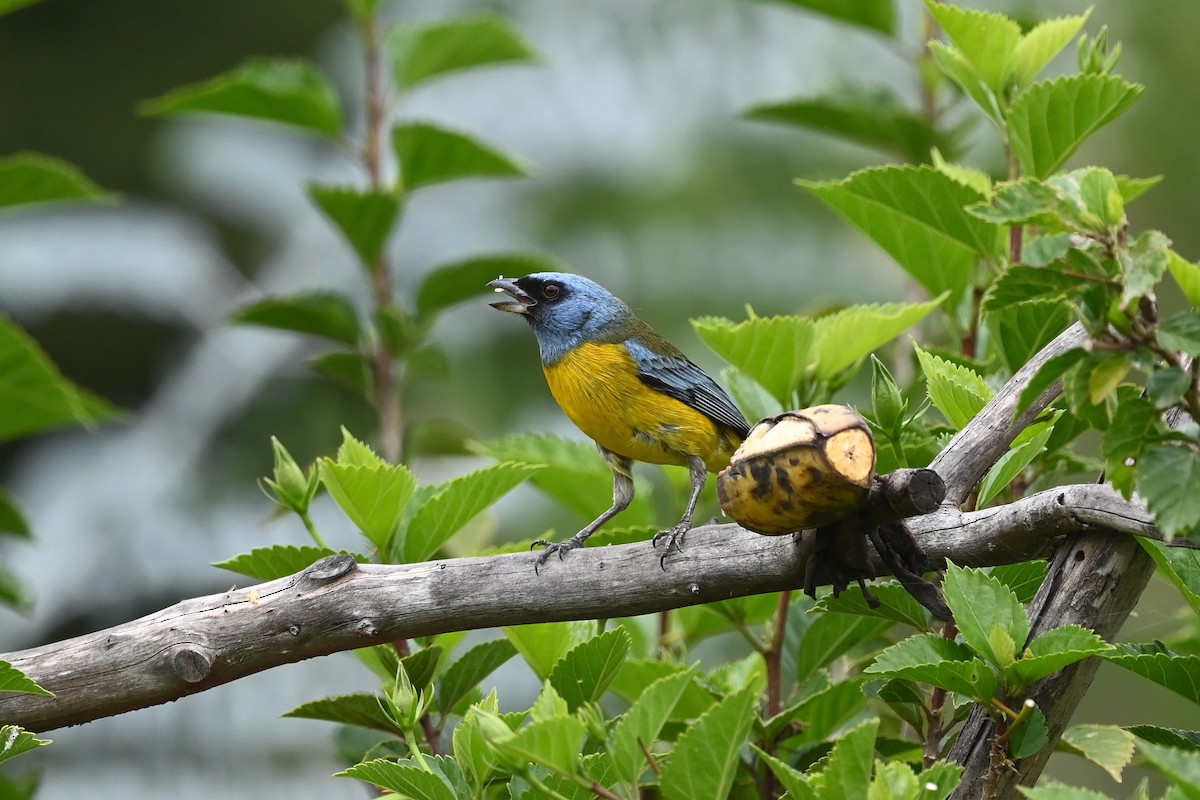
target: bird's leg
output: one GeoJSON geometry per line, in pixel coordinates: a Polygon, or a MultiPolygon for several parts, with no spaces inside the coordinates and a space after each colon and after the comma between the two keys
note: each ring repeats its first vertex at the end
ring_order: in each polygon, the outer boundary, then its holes
{"type": "Polygon", "coordinates": [[[676,525],[669,529],[663,530],[656,533],[652,541],[655,548],[662,539],[668,540],[665,549],[660,559],[660,565],[665,571],[665,559],[672,549],[682,550],[682,541],[684,536],[692,527],[692,518],[700,495],[707,481],[707,469],[703,460],[696,456],[691,456],[688,463],[690,476],[692,484],[692,492],[684,514],[676,525]]]}
{"type": "Polygon", "coordinates": [[[631,472],[632,461],[600,446],[600,453],[613,472],[613,505],[567,541],[557,543],[542,539],[536,540],[530,547],[542,546],[546,548],[539,555],[535,564],[535,572],[554,554],[558,555],[561,561],[563,552],[583,546],[586,540],[606,523],[629,506],[634,497],[635,490],[631,472]]]}

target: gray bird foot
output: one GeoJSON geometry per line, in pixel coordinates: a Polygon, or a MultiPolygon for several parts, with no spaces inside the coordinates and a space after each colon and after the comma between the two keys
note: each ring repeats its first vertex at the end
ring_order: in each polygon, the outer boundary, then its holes
{"type": "Polygon", "coordinates": [[[665,560],[673,549],[682,552],[683,548],[683,540],[686,534],[691,528],[690,521],[682,520],[671,528],[657,532],[652,540],[652,544],[656,549],[662,540],[666,540],[666,546],[660,558],[660,567],[665,572],[665,560]]]}
{"type": "Polygon", "coordinates": [[[539,573],[540,569],[552,555],[557,554],[561,562],[564,552],[579,548],[583,546],[583,542],[572,538],[562,542],[553,542],[543,539],[535,540],[531,545],[531,550],[536,547],[541,546],[545,548],[538,556],[535,562],[535,574],[539,573]]]}

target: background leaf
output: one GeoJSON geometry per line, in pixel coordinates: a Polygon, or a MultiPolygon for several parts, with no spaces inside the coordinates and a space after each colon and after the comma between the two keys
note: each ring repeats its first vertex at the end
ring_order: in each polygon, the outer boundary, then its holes
{"type": "Polygon", "coordinates": [[[392,132],[393,149],[401,166],[402,184],[407,191],[442,182],[466,178],[495,177],[524,177],[526,171],[511,158],[483,144],[471,136],[426,123],[409,122],[396,125],[392,132]]]}
{"type": "Polygon", "coordinates": [[[873,719],[862,723],[838,738],[825,761],[823,770],[824,784],[822,795],[823,800],[858,800],[866,796],[869,785],[874,758],[874,746],[879,724],[878,720],[873,719]]]}
{"type": "Polygon", "coordinates": [[[818,380],[827,381],[922,320],[946,298],[940,296],[924,303],[916,304],[895,303],[851,306],[837,312],[815,319],[813,323],[814,338],[813,349],[816,359],[815,373],[818,380]]]}
{"type": "Polygon", "coordinates": [[[663,768],[660,784],[664,796],[670,800],[707,800],[728,795],[736,774],[740,752],[747,740],[755,716],[754,709],[758,698],[755,690],[748,688],[729,696],[706,712],[678,738],[670,759],[663,768]]]}
{"type": "Polygon", "coordinates": [[[631,784],[637,783],[639,775],[648,768],[643,749],[652,747],[672,711],[692,679],[691,672],[682,671],[664,677],[647,686],[614,727],[611,741],[613,764],[620,779],[631,784]]]}
{"type": "Polygon", "coordinates": [[[692,325],[699,337],[713,350],[734,366],[757,381],[783,406],[790,406],[791,396],[809,367],[815,332],[814,322],[809,318],[797,316],[776,316],[772,317],[757,317],[738,323],[719,317],[706,317],[692,320],[692,325]]]}
{"type": "Polygon", "coordinates": [[[96,185],[76,167],[64,161],[40,154],[26,152],[0,158],[0,210],[36,204],[79,201],[108,201],[115,197],[96,185]]]}
{"type": "Polygon", "coordinates": [[[439,683],[437,693],[437,705],[442,714],[447,714],[484,679],[516,654],[516,649],[508,639],[496,639],[486,642],[480,643],[469,650],[448,667],[439,683]]]}
{"type": "Polygon", "coordinates": [[[1168,539],[1192,530],[1200,521],[1200,462],[1195,451],[1188,448],[1167,445],[1153,448],[1144,454],[1138,466],[1136,481],[1137,492],[1144,498],[1150,511],[1155,514],[1156,523],[1168,539]]]}
{"type": "Polygon", "coordinates": [[[416,301],[417,317],[427,318],[439,311],[467,299],[494,291],[486,286],[487,282],[501,276],[521,276],[535,272],[552,271],[565,271],[565,266],[560,262],[547,256],[523,253],[497,253],[481,255],[439,266],[429,272],[422,281],[417,291],[416,301]]]}
{"type": "Polygon", "coordinates": [[[1200,704],[1200,656],[1174,654],[1158,645],[1143,645],[1128,643],[1119,643],[1116,649],[1103,655],[1107,661],[1130,671],[1186,698],[1194,703],[1200,704]]]}
{"type": "Polygon", "coordinates": [[[370,269],[378,268],[386,243],[397,223],[400,213],[401,205],[399,197],[394,192],[315,184],[308,185],[308,195],[341,232],[352,247],[363,265],[370,269]]]}
{"type": "Polygon", "coordinates": [[[886,34],[894,34],[896,25],[896,12],[892,0],[854,0],[854,2],[844,2],[840,0],[781,0],[788,4],[806,9],[839,21],[859,26],[886,34]]]}
{"type": "Polygon", "coordinates": [[[540,680],[546,680],[555,665],[565,653],[576,645],[588,639],[595,628],[595,624],[589,621],[583,622],[558,622],[508,626],[501,629],[507,639],[523,657],[540,680]]]}
{"type": "Polygon", "coordinates": [[[5,535],[29,539],[31,535],[28,525],[20,508],[13,497],[2,487],[0,487],[0,535],[5,535]]]}
{"type": "Polygon", "coordinates": [[[383,698],[371,693],[362,692],[324,698],[304,703],[281,716],[287,717],[312,719],[357,726],[392,734],[398,734],[403,732],[397,725],[384,711],[383,698]]]}
{"type": "Polygon", "coordinates": [[[331,292],[316,292],[288,297],[267,298],[237,310],[229,317],[232,322],[255,325],[315,335],[350,344],[357,344],[360,333],[357,312],[349,300],[339,294],[331,292]]]}
{"type": "Polygon", "coordinates": [[[537,54],[503,18],[489,14],[455,18],[442,22],[417,26],[397,26],[387,36],[387,47],[392,57],[392,74],[397,86],[408,90],[433,78],[473,68],[506,63],[533,62],[537,54]]]}

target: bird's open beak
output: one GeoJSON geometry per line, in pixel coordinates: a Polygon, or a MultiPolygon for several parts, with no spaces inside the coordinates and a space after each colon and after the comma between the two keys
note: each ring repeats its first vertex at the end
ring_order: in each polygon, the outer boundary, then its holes
{"type": "Polygon", "coordinates": [[[521,291],[513,279],[499,278],[488,283],[496,292],[508,294],[512,299],[490,304],[493,308],[503,311],[514,313],[527,314],[530,306],[536,305],[536,301],[521,291]]]}

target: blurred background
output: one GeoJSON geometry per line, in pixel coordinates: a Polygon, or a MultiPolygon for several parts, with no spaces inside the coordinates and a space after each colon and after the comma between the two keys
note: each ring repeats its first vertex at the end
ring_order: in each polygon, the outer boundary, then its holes
{"type": "MultiPolygon", "coordinates": [[[[322,348],[298,336],[230,326],[225,317],[240,305],[274,292],[332,288],[366,297],[352,253],[303,193],[308,180],[352,182],[358,178],[343,152],[281,129],[210,117],[167,122],[138,116],[137,103],[232,68],[251,55],[301,56],[315,61],[350,99],[361,96],[361,57],[351,25],[337,0],[50,0],[0,18],[0,155],[31,149],[73,162],[102,186],[124,195],[117,206],[9,214],[0,219],[0,309],[29,330],[69,377],[127,410],[124,423],[45,434],[0,449],[0,481],[21,501],[36,535],[33,544],[4,542],[3,560],[36,594],[27,617],[0,608],[0,651],[24,648],[117,624],[187,597],[222,591],[244,579],[208,565],[256,546],[309,541],[294,519],[275,520],[255,481],[271,469],[270,435],[278,436],[302,464],[337,448],[340,424],[369,437],[374,415],[355,395],[313,374],[305,362],[322,348]]],[[[433,266],[487,250],[538,250],[605,284],[704,367],[720,368],[688,327],[689,316],[811,311],[839,303],[915,299],[901,272],[872,244],[791,183],[795,177],[836,178],[883,157],[824,137],[739,118],[750,105],[819,93],[847,83],[889,87],[915,104],[918,84],[905,53],[883,39],[780,4],[713,0],[439,2],[404,0],[386,5],[389,19],[430,19],[487,9],[505,15],[543,57],[542,64],[475,71],[422,88],[406,99],[401,112],[479,134],[529,164],[529,180],[453,183],[415,197],[391,246],[402,296],[433,266]]],[[[343,655],[288,666],[164,706],[49,734],[56,744],[18,762],[45,770],[40,798],[94,797],[361,798],[361,785],[337,778],[329,724],[277,718],[304,700],[376,686],[356,659],[343,655]]],[[[1073,164],[1100,163],[1118,173],[1166,179],[1132,208],[1133,227],[1163,229],[1188,259],[1200,257],[1192,187],[1200,184],[1199,3],[1180,0],[1143,4],[1097,0],[1087,31],[1106,25],[1125,48],[1118,72],[1148,87],[1131,111],[1093,139],[1073,164]]],[[[405,415],[484,440],[533,429],[576,436],[547,393],[527,326],[491,311],[482,299],[456,307],[440,319],[433,338],[445,354],[440,367],[406,388],[405,415]]],[[[1077,720],[1186,726],[1185,710],[1146,683],[1106,666],[1077,720]]],[[[531,492],[501,505],[493,524],[513,539],[575,524],[531,492]]],[[[1172,629],[1176,596],[1157,582],[1126,629],[1128,638],[1148,639],[1172,629]]],[[[431,451],[412,464],[427,481],[458,475],[481,462],[431,451]]],[[[537,692],[532,676],[514,662],[493,676],[515,708],[537,692]]],[[[1050,773],[1113,793],[1120,790],[1097,769],[1059,755],[1050,773]]],[[[977,3],[1021,16],[1081,13],[1088,2],[977,3]]],[[[1003,168],[994,137],[981,123],[966,160],[993,172],[1003,168]]],[[[319,503],[316,520],[336,548],[356,543],[341,515],[319,503]]],[[[899,0],[904,47],[920,43],[918,3],[899,0]]]]}

